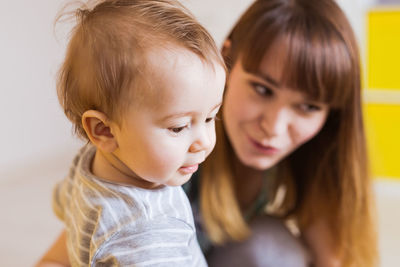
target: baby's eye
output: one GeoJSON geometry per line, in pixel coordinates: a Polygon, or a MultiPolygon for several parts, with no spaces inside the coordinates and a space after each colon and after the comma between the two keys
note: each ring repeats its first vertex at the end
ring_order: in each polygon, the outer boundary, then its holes
{"type": "Polygon", "coordinates": [[[268,97],[273,95],[273,90],[266,86],[262,85],[258,83],[252,82],[251,84],[254,91],[258,94],[265,97],[268,97]]]}
{"type": "Polygon", "coordinates": [[[215,120],[219,120],[219,119],[216,114],[215,116],[207,118],[206,118],[205,122],[207,123],[211,122],[215,120]]]}
{"type": "Polygon", "coordinates": [[[177,127],[168,128],[170,129],[168,130],[174,133],[179,133],[181,132],[188,127],[186,124],[185,126],[177,127]]]}

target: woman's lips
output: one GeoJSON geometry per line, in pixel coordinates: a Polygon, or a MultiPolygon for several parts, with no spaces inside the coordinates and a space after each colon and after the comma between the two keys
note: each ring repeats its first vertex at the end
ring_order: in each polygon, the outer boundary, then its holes
{"type": "Polygon", "coordinates": [[[193,164],[195,165],[185,166],[184,166],[180,168],[179,169],[180,172],[186,174],[192,174],[198,170],[198,168],[199,164],[193,164]]]}
{"type": "Polygon", "coordinates": [[[260,143],[256,141],[250,137],[249,138],[250,142],[257,151],[265,155],[274,155],[278,153],[279,151],[280,150],[272,146],[267,146],[263,145],[260,143]]]}

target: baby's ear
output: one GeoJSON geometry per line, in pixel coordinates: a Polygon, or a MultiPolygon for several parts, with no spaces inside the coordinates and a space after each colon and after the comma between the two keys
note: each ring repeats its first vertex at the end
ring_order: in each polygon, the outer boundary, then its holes
{"type": "Polygon", "coordinates": [[[90,140],[96,147],[105,152],[112,153],[118,146],[117,142],[111,130],[110,126],[111,122],[105,114],[99,111],[93,110],[88,110],[83,113],[82,118],[82,124],[85,131],[87,135],[90,140]]]}

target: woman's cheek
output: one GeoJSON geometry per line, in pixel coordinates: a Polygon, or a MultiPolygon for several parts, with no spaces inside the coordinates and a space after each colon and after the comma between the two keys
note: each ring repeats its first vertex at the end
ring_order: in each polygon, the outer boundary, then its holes
{"type": "Polygon", "coordinates": [[[294,129],[293,140],[295,140],[296,145],[299,146],[307,142],[313,138],[320,132],[325,121],[325,116],[319,116],[312,120],[298,120],[298,124],[295,124],[294,129]]]}

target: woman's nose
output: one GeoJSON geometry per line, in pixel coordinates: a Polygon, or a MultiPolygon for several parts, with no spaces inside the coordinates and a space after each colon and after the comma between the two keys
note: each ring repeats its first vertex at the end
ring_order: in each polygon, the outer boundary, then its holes
{"type": "Polygon", "coordinates": [[[290,112],[287,108],[281,107],[277,107],[272,109],[267,109],[263,114],[261,118],[260,126],[264,133],[269,137],[278,136],[284,134],[288,131],[289,124],[291,119],[290,112]]]}

